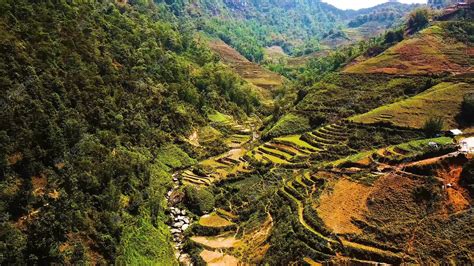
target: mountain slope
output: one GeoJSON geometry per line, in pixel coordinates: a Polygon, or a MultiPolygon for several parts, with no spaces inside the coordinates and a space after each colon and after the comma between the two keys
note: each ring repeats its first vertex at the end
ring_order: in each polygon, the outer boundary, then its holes
{"type": "MultiPolygon", "coordinates": [[[[263,58],[262,48],[276,45],[281,47],[288,55],[299,56],[324,49],[329,44],[331,48],[348,42],[344,39],[333,39],[341,34],[345,35],[341,29],[347,26],[349,21],[359,15],[363,16],[368,14],[384,12],[389,13],[394,10],[392,17],[386,16],[392,23],[415,7],[414,5],[406,5],[394,3],[390,3],[359,11],[343,11],[318,0],[311,1],[281,0],[255,1],[245,0],[205,0],[193,2],[184,2],[179,5],[173,5],[179,12],[189,15],[193,20],[197,21],[198,29],[219,38],[237,50],[248,59],[255,62],[260,62],[263,58]]],[[[380,14],[380,20],[376,22],[378,29],[379,23],[385,28],[390,24],[380,14]]],[[[365,27],[364,34],[373,36],[380,33],[379,29],[372,31],[365,27]]],[[[348,36],[349,40],[354,41],[353,36],[348,36]]]]}
{"type": "Polygon", "coordinates": [[[468,21],[463,22],[441,22],[422,31],[411,38],[403,41],[379,55],[361,62],[353,64],[345,68],[344,73],[375,73],[398,74],[430,74],[453,73],[457,74],[464,73],[473,73],[472,65],[474,64],[474,51],[471,38],[473,31],[473,23],[468,21]],[[457,35],[458,38],[453,38],[450,32],[453,27],[460,27],[462,32],[457,35]]]}
{"type": "Polygon", "coordinates": [[[474,86],[467,83],[448,82],[441,83],[411,98],[388,105],[377,108],[365,114],[359,115],[351,118],[352,121],[362,123],[369,123],[389,122],[396,126],[419,128],[423,128],[425,121],[432,117],[438,117],[443,119],[444,123],[444,130],[455,128],[459,128],[459,124],[456,120],[461,112],[461,107],[463,99],[465,95],[474,93],[474,86]]]}
{"type": "Polygon", "coordinates": [[[251,62],[241,55],[234,49],[222,41],[220,40],[213,40],[209,42],[211,50],[218,54],[222,61],[233,69],[244,79],[257,87],[257,91],[261,98],[267,101],[271,101],[273,97],[271,92],[283,84],[283,79],[281,76],[262,67],[255,63],[251,62]]]}
{"type": "Polygon", "coordinates": [[[217,110],[238,118],[244,118],[258,108],[259,102],[249,86],[241,78],[219,62],[209,49],[193,40],[193,33],[177,28],[178,20],[162,6],[150,5],[117,5],[112,1],[89,3],[2,1],[0,5],[0,87],[0,222],[2,229],[0,236],[0,264],[108,264],[115,262],[122,264],[148,264],[162,262],[171,265],[176,264],[164,213],[166,206],[164,195],[172,185],[171,170],[188,166],[196,162],[187,154],[193,150],[180,140],[190,134],[194,127],[209,124],[208,115],[217,110]]]}

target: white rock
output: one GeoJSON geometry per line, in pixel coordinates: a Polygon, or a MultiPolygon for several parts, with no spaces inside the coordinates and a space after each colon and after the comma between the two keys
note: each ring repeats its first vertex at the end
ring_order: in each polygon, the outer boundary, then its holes
{"type": "Polygon", "coordinates": [[[181,227],[182,231],[184,231],[189,228],[189,224],[185,224],[181,227]]]}
{"type": "Polygon", "coordinates": [[[181,214],[184,215],[186,215],[186,211],[183,209],[182,211],[181,209],[181,214]]]}
{"type": "Polygon", "coordinates": [[[177,234],[181,233],[181,230],[179,229],[172,229],[171,232],[173,234],[177,234]]]}

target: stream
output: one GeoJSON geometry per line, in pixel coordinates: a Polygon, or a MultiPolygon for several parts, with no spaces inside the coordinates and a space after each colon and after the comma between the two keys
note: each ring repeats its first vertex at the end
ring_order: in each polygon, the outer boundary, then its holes
{"type": "Polygon", "coordinates": [[[170,219],[168,226],[173,237],[173,245],[175,252],[175,256],[181,265],[193,265],[190,255],[183,252],[183,248],[185,239],[184,233],[194,221],[188,216],[188,212],[184,209],[180,209],[172,206],[177,202],[174,202],[174,196],[177,194],[181,184],[178,178],[179,172],[175,172],[172,176],[174,185],[172,189],[167,193],[166,198],[168,205],[168,211],[170,219]]]}

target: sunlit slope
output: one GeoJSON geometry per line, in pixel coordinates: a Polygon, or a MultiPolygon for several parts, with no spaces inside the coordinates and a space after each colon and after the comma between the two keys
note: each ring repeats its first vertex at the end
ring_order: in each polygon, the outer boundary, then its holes
{"type": "Polygon", "coordinates": [[[416,128],[421,128],[427,119],[431,117],[441,117],[445,122],[445,129],[457,127],[456,116],[460,113],[463,96],[468,93],[474,93],[474,84],[445,82],[437,85],[428,90],[413,97],[391,104],[377,108],[367,113],[353,117],[351,121],[362,123],[368,123],[387,122],[397,126],[402,126],[416,128]]]}
{"type": "Polygon", "coordinates": [[[447,29],[449,21],[432,26],[418,33],[411,38],[403,41],[387,50],[381,54],[360,63],[354,64],[347,67],[343,72],[350,73],[375,73],[398,74],[409,74],[413,75],[420,74],[429,74],[452,73],[456,74],[463,73],[474,73],[472,66],[474,63],[474,48],[469,42],[458,39],[451,38],[447,29]]]}
{"type": "Polygon", "coordinates": [[[283,78],[279,75],[264,68],[255,63],[251,62],[248,60],[234,49],[221,40],[213,40],[209,42],[210,48],[220,57],[223,62],[232,68],[243,78],[250,83],[256,86],[261,95],[265,98],[270,98],[271,92],[273,90],[283,83],[283,78]]]}

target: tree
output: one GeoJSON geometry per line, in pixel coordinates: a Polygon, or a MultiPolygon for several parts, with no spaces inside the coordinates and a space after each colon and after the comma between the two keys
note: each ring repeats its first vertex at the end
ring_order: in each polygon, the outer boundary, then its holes
{"type": "Polygon", "coordinates": [[[438,117],[431,117],[425,121],[423,128],[423,130],[428,137],[433,137],[440,133],[442,130],[444,126],[444,122],[442,118],[438,117]]]}
{"type": "Polygon", "coordinates": [[[429,17],[430,17],[428,9],[424,8],[419,8],[421,9],[417,9],[410,13],[407,23],[407,29],[412,33],[416,32],[424,28],[429,22],[429,17]]]}
{"type": "Polygon", "coordinates": [[[211,212],[214,207],[215,203],[215,199],[213,194],[206,189],[198,189],[192,186],[185,187],[186,200],[186,204],[191,211],[200,215],[211,212]]]}
{"type": "Polygon", "coordinates": [[[473,124],[474,122],[474,93],[472,93],[464,96],[463,102],[462,105],[462,111],[461,116],[463,121],[469,124],[473,124]]]}

